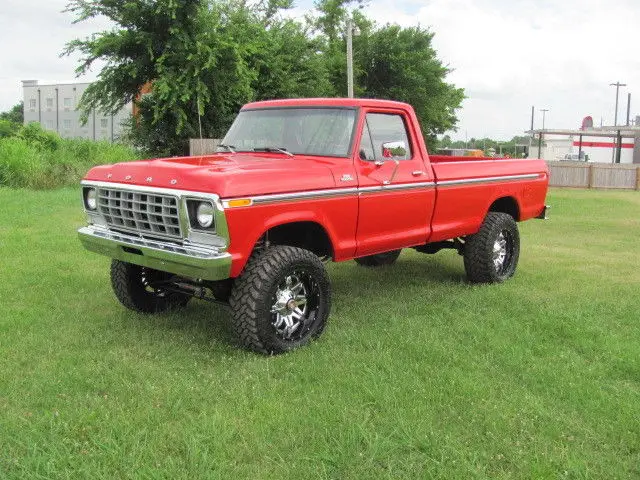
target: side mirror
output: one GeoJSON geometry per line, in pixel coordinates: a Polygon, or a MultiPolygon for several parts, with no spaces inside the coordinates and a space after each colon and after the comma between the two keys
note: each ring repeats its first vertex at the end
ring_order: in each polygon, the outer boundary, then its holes
{"type": "Polygon", "coordinates": [[[402,141],[396,141],[392,142],[387,142],[382,144],[382,154],[383,158],[405,160],[407,155],[407,149],[406,144],[402,141]]]}

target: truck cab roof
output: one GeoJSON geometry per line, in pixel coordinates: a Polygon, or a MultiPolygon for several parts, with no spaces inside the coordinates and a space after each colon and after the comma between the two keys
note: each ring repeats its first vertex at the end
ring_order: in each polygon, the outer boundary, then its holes
{"type": "Polygon", "coordinates": [[[302,98],[298,99],[291,99],[273,100],[253,102],[245,105],[241,110],[246,110],[262,108],[291,107],[350,107],[355,108],[359,107],[382,108],[388,108],[413,109],[410,105],[406,103],[396,101],[375,99],[351,98],[302,98]]]}

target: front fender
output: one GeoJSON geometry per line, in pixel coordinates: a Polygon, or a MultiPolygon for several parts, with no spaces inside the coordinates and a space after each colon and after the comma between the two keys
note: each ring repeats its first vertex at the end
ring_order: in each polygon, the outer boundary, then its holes
{"type": "Polygon", "coordinates": [[[354,206],[353,215],[349,215],[350,209],[342,210],[343,215],[331,215],[334,211],[327,212],[322,208],[326,204],[317,206],[309,205],[304,208],[292,205],[262,206],[252,206],[227,210],[227,220],[229,227],[230,245],[228,251],[232,256],[231,277],[237,277],[243,270],[256,244],[265,233],[272,228],[287,224],[301,222],[312,222],[317,224],[327,233],[336,261],[355,252],[355,228],[357,217],[357,202],[354,206]]]}

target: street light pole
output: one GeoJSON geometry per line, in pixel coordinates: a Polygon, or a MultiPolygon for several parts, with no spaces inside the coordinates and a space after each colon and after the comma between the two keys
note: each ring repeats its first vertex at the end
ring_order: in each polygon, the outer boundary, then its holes
{"type": "Polygon", "coordinates": [[[614,126],[617,126],[617,118],[618,108],[619,92],[619,88],[622,87],[626,86],[626,84],[623,84],[618,81],[615,83],[611,83],[610,86],[616,86],[616,94],[615,109],[614,126]]]}

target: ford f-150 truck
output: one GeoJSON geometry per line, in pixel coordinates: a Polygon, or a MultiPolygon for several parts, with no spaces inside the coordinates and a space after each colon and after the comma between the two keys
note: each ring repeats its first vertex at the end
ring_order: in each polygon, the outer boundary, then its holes
{"type": "Polygon", "coordinates": [[[545,161],[439,156],[429,156],[414,110],[407,104],[391,101],[359,99],[294,99],[251,103],[243,107],[214,155],[150,160],[93,167],[82,182],[82,199],[89,224],[79,229],[80,240],[87,249],[111,257],[111,285],[121,304],[135,311],[150,313],[186,306],[191,296],[230,304],[232,325],[242,346],[266,354],[285,352],[321,335],[330,312],[331,287],[323,262],[354,260],[367,268],[394,263],[403,247],[430,254],[449,247],[462,255],[469,282],[499,283],[514,275],[520,251],[518,222],[533,218],[545,218],[548,171],[545,161]]]}

